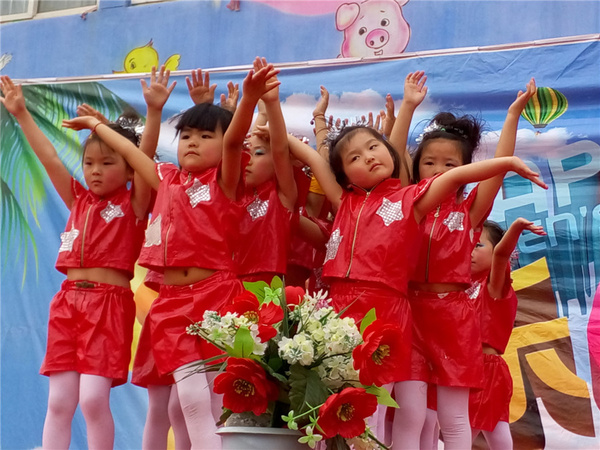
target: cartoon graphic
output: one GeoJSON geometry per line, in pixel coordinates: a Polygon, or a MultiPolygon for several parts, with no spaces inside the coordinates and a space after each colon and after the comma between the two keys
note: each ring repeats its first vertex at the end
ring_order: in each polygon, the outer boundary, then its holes
{"type": "Polygon", "coordinates": [[[5,53],[0,56],[0,70],[2,70],[12,59],[12,55],[8,53],[5,53]]]}
{"type": "Polygon", "coordinates": [[[232,0],[225,6],[232,11],[240,12],[240,0],[232,0]]]}
{"type": "Polygon", "coordinates": [[[403,16],[401,7],[409,0],[365,0],[361,2],[345,3],[339,6],[336,12],[336,28],[344,33],[344,39],[342,43],[340,57],[360,57],[387,56],[402,53],[407,46],[410,36],[410,28],[403,16]]]}
{"type": "MultiPolygon", "coordinates": [[[[153,47],[153,40],[151,39],[146,45],[135,48],[128,53],[124,61],[124,71],[117,71],[113,70],[113,73],[147,73],[151,72],[152,67],[159,67],[159,56],[157,51],[153,47]]],[[[181,56],[180,54],[173,54],[164,62],[165,68],[169,70],[173,71],[178,69],[181,56]]]]}
{"type": "Polygon", "coordinates": [[[568,102],[566,98],[562,93],[555,89],[547,87],[538,87],[536,95],[530,99],[521,115],[536,129],[544,128],[551,122],[566,112],[568,106],[568,102]]]}

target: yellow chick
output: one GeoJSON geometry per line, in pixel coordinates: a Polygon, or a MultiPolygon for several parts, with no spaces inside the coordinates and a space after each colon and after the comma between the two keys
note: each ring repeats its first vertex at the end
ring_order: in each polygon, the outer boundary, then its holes
{"type": "MultiPolygon", "coordinates": [[[[151,72],[152,67],[159,67],[159,56],[157,51],[152,47],[153,43],[152,38],[146,45],[135,48],[126,55],[124,62],[124,70],[120,71],[113,70],[113,73],[146,73],[151,72]]],[[[165,63],[165,68],[172,71],[177,70],[181,56],[178,54],[174,54],[169,57],[165,63]]]]}

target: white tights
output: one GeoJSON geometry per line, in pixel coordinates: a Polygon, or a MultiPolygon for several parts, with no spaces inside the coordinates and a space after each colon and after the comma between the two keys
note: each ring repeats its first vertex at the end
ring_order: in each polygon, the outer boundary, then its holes
{"type": "Polygon", "coordinates": [[[477,435],[482,431],[490,450],[513,450],[513,442],[509,424],[507,423],[509,422],[499,421],[492,432],[473,429],[473,441],[477,435]]]}
{"type": "Polygon", "coordinates": [[[189,450],[191,445],[182,411],[179,402],[175,385],[152,385],[148,387],[148,409],[143,433],[142,446],[142,450],[159,450],[167,448],[169,427],[173,428],[176,450],[189,450]]]}
{"type": "Polygon", "coordinates": [[[472,444],[470,423],[469,419],[468,406],[470,389],[466,387],[453,387],[437,386],[438,421],[443,438],[445,450],[460,450],[471,449],[472,444]]]}
{"type": "Polygon", "coordinates": [[[49,377],[49,388],[48,407],[43,431],[42,448],[49,450],[69,449],[71,437],[71,424],[76,409],[79,404],[86,423],[88,447],[95,450],[112,449],[114,445],[114,424],[109,401],[112,379],[99,376],[82,374],[72,371],[52,373],[49,377]]]}

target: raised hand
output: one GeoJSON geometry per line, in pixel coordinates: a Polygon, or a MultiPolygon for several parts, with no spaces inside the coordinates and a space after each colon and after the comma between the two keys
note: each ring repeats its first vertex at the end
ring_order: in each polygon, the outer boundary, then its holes
{"type": "Polygon", "coordinates": [[[146,81],[147,80],[141,79],[142,89],[144,98],[149,109],[154,109],[161,110],[172,92],[176,84],[176,80],[169,87],[168,85],[170,74],[170,70],[166,70],[164,65],[162,65],[157,75],[156,67],[152,67],[150,82],[149,86],[146,81]]]}
{"type": "MultiPolygon", "coordinates": [[[[273,86],[269,89],[265,91],[261,97],[262,100],[266,103],[275,101],[279,101],[279,91],[278,87],[280,83],[277,78],[277,72],[270,76],[270,82],[272,83],[276,82],[277,84],[273,86]]],[[[261,70],[270,66],[272,68],[273,66],[268,64],[265,58],[256,57],[253,64],[255,73],[257,73],[261,70]]]]}
{"type": "Polygon", "coordinates": [[[548,189],[548,186],[540,179],[540,175],[528,167],[520,158],[513,156],[512,159],[512,170],[524,178],[528,179],[544,189],[548,189]]]}
{"type": "Polygon", "coordinates": [[[324,116],[327,110],[329,101],[329,92],[324,86],[320,86],[320,97],[313,111],[313,117],[316,117],[318,115],[322,115],[324,116]]]}
{"type": "Polygon", "coordinates": [[[541,225],[536,225],[532,222],[524,218],[520,217],[513,222],[512,226],[516,227],[521,233],[524,229],[532,232],[538,235],[545,235],[547,234],[544,229],[541,225]]]}
{"type": "Polygon", "coordinates": [[[280,72],[279,70],[274,68],[273,64],[262,65],[262,61],[259,57],[255,58],[260,61],[261,68],[258,71],[254,70],[250,70],[243,83],[243,96],[253,99],[255,103],[261,98],[265,101],[264,95],[268,92],[276,88],[281,84],[276,75],[280,72]]]}
{"type": "Polygon", "coordinates": [[[92,116],[80,116],[71,119],[67,119],[62,121],[62,127],[69,128],[78,131],[80,130],[89,129],[93,130],[95,126],[101,123],[96,117],[92,116]]]}
{"type": "Polygon", "coordinates": [[[229,110],[230,112],[234,113],[237,107],[238,102],[239,98],[239,84],[234,84],[233,82],[229,81],[227,85],[228,91],[227,95],[221,93],[220,100],[220,106],[225,109],[229,110]]]}
{"type": "Polygon", "coordinates": [[[427,77],[423,71],[417,71],[408,74],[405,80],[403,102],[416,108],[424,99],[428,89],[425,84],[427,77]]]}
{"type": "Polygon", "coordinates": [[[94,108],[87,104],[83,103],[77,107],[76,112],[78,116],[92,116],[96,118],[103,123],[108,123],[110,122],[104,115],[94,108]]]}
{"type": "Polygon", "coordinates": [[[521,114],[530,98],[535,94],[537,89],[534,78],[531,78],[529,82],[527,83],[525,91],[519,91],[515,100],[510,106],[508,110],[509,113],[517,114],[521,114]]]}
{"type": "Polygon", "coordinates": [[[209,72],[206,71],[203,78],[201,69],[191,70],[191,78],[186,76],[186,82],[190,96],[194,104],[207,103],[214,103],[214,96],[217,85],[216,84],[210,85],[210,79],[209,72]]]}
{"type": "Polygon", "coordinates": [[[380,116],[382,117],[382,121],[383,135],[389,138],[391,135],[394,123],[396,119],[395,114],[395,105],[392,96],[388,93],[386,96],[386,105],[385,103],[386,111],[380,111],[380,116]]]}
{"type": "Polygon", "coordinates": [[[16,117],[20,115],[21,113],[26,112],[26,106],[21,85],[15,85],[8,75],[0,76],[0,89],[4,95],[0,97],[0,102],[4,105],[8,112],[16,117]]]}

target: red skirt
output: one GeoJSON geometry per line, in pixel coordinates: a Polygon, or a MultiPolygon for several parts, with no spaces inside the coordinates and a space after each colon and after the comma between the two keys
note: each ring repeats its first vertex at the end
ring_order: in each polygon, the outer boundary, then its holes
{"type": "Polygon", "coordinates": [[[172,374],[160,375],[158,371],[151,347],[150,328],[147,320],[145,320],[141,331],[135,356],[131,382],[135,385],[146,388],[151,385],[172,385],[174,381],[172,374]]]}

